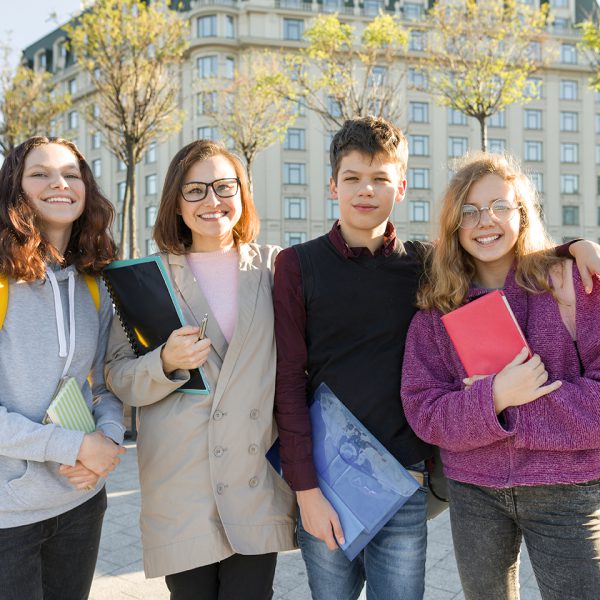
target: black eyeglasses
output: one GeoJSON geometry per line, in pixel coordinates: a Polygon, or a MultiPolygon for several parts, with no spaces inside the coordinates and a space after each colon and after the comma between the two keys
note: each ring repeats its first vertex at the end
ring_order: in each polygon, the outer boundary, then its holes
{"type": "Polygon", "coordinates": [[[213,191],[218,197],[225,198],[235,196],[239,189],[240,182],[240,178],[223,178],[208,182],[190,182],[183,185],[181,191],[184,200],[188,202],[199,202],[206,198],[208,193],[208,189],[212,187],[213,191]]]}
{"type": "Polygon", "coordinates": [[[479,224],[482,212],[487,210],[491,219],[498,223],[506,223],[511,217],[515,210],[519,210],[521,206],[514,206],[507,201],[501,198],[495,200],[487,207],[478,208],[477,206],[470,204],[464,204],[462,208],[461,219],[459,227],[465,229],[470,229],[474,228],[479,224]]]}

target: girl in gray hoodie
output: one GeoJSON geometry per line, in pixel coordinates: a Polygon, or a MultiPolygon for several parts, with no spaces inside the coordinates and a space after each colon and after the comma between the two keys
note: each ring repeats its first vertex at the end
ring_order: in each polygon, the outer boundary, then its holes
{"type": "Polygon", "coordinates": [[[113,207],[100,192],[89,167],[75,145],[65,140],[34,136],[8,153],[0,171],[0,586],[3,600],[80,600],[88,597],[94,570],[106,500],[103,478],[118,465],[123,434],[121,402],[105,388],[103,373],[104,356],[113,310],[106,290],[94,276],[115,257],[115,246],[108,230],[113,217],[113,207]],[[96,421],[96,431],[90,434],[41,423],[59,381],[64,376],[74,376],[96,421]]]}

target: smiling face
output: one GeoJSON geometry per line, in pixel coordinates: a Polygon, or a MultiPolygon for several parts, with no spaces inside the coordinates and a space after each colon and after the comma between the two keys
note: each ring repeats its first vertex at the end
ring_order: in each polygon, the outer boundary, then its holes
{"type": "MultiPolygon", "coordinates": [[[[499,223],[492,218],[488,209],[480,212],[480,220],[477,226],[471,229],[459,228],[458,233],[459,242],[462,247],[473,259],[477,272],[478,283],[487,287],[501,287],[515,257],[514,250],[519,236],[520,224],[519,210],[515,210],[507,221],[503,223],[499,223]]],[[[511,183],[506,181],[496,174],[487,174],[472,185],[467,196],[465,203],[474,205],[478,208],[489,207],[494,200],[501,199],[506,201],[512,206],[517,206],[514,189],[511,183]]]]}
{"type": "MultiPolygon", "coordinates": [[[[205,199],[195,202],[187,202],[180,193],[178,205],[179,211],[186,226],[190,229],[192,237],[191,252],[198,252],[215,251],[232,247],[234,243],[233,228],[239,220],[242,214],[242,204],[240,190],[232,197],[222,198],[216,195],[213,189],[209,187],[205,199]]],[[[183,186],[192,182],[211,183],[218,179],[230,178],[234,179],[238,177],[233,164],[224,156],[216,155],[206,159],[196,162],[188,169],[183,180],[183,186]]]]}
{"type": "Polygon", "coordinates": [[[57,248],[69,239],[73,223],[81,216],[85,208],[86,190],[81,174],[77,157],[66,147],[60,144],[50,143],[33,148],[26,157],[21,184],[22,191],[26,199],[38,215],[40,229],[57,248]]]}
{"type": "Polygon", "coordinates": [[[369,241],[384,234],[387,223],[395,202],[399,202],[403,199],[406,188],[406,180],[400,175],[397,163],[387,160],[383,157],[376,156],[372,158],[355,150],[342,157],[336,181],[330,179],[330,189],[331,197],[338,200],[339,204],[341,229],[345,241],[351,246],[359,246],[370,247],[369,241]]]}

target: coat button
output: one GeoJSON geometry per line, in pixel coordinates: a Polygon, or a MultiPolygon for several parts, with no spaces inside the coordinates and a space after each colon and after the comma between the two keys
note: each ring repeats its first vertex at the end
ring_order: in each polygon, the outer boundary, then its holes
{"type": "Polygon", "coordinates": [[[221,457],[224,453],[225,449],[219,446],[218,446],[214,448],[213,452],[214,456],[219,457],[221,457]]]}
{"type": "Polygon", "coordinates": [[[252,489],[253,488],[257,487],[258,483],[258,478],[256,477],[252,477],[249,481],[249,485],[252,489]]]}
{"type": "Polygon", "coordinates": [[[218,410],[216,410],[213,415],[213,419],[216,420],[220,420],[223,418],[224,414],[222,411],[218,410]]]}
{"type": "Polygon", "coordinates": [[[253,455],[257,454],[259,449],[257,444],[251,444],[248,448],[248,452],[253,455]]]}
{"type": "Polygon", "coordinates": [[[224,484],[220,483],[216,485],[216,488],[217,494],[222,495],[224,492],[225,488],[224,484]]]}
{"type": "Polygon", "coordinates": [[[259,414],[259,410],[257,409],[252,409],[249,414],[251,419],[254,420],[258,419],[259,414]]]}

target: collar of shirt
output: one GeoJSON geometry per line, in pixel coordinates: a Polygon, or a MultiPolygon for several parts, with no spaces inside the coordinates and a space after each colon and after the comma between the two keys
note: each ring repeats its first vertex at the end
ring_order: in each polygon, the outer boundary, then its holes
{"type": "Polygon", "coordinates": [[[382,255],[388,257],[393,253],[396,247],[396,234],[394,226],[389,220],[384,233],[383,243],[373,254],[367,247],[349,247],[341,234],[340,221],[337,219],[329,233],[329,239],[338,252],[346,258],[357,258],[363,255],[372,256],[382,255]]]}

